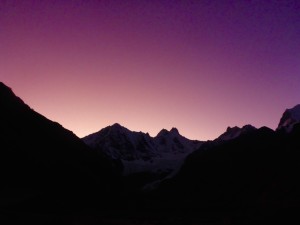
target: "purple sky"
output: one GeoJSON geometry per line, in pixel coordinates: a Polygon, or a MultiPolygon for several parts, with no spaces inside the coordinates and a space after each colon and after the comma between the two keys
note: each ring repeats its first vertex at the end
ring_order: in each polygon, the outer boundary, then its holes
{"type": "Polygon", "coordinates": [[[227,126],[242,126],[249,123],[257,127],[266,126],[275,129],[284,110],[300,103],[300,1],[296,0],[259,0],[159,1],[127,0],[117,1],[76,0],[68,1],[12,0],[0,2],[0,80],[8,85],[34,109],[49,118],[58,122],[81,137],[117,122],[132,130],[147,132],[154,136],[163,128],[177,127],[184,136],[201,140],[212,139],[224,132],[227,126]]]}

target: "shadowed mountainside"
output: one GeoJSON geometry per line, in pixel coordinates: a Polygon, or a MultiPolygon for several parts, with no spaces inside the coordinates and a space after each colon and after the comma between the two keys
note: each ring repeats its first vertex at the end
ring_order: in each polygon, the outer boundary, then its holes
{"type": "MultiPolygon", "coordinates": [[[[270,129],[264,127],[250,132],[235,139],[220,143],[208,142],[202,145],[199,150],[191,154],[187,159],[180,172],[175,178],[165,182],[156,194],[159,198],[160,206],[164,209],[172,209],[176,210],[192,212],[199,215],[209,215],[219,221],[226,221],[230,224],[269,224],[276,221],[286,222],[295,219],[299,222],[298,214],[300,207],[300,186],[297,178],[300,172],[300,125],[296,124],[292,132],[288,134],[282,131],[275,132],[270,129]]],[[[155,201],[149,204],[158,205],[155,201]]]]}
{"type": "Polygon", "coordinates": [[[86,204],[94,204],[107,206],[108,202],[105,196],[116,186],[117,178],[113,169],[111,162],[103,156],[96,154],[91,150],[77,137],[70,131],[65,129],[57,123],[51,121],[31,109],[19,98],[15,96],[11,89],[0,83],[0,171],[1,181],[0,206],[1,210],[8,211],[14,210],[19,211],[40,211],[48,212],[81,208],[86,204]]]}

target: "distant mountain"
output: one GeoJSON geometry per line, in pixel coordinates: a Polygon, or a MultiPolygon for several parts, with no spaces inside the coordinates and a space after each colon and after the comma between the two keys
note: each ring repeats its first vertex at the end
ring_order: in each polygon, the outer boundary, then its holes
{"type": "Polygon", "coordinates": [[[122,126],[117,123],[113,125],[105,128],[96,133],[87,136],[82,139],[85,143],[91,147],[91,148],[96,149],[100,152],[104,153],[108,156],[113,159],[130,161],[137,160],[142,160],[146,161],[158,156],[159,154],[156,150],[155,145],[151,137],[147,134],[140,132],[133,132],[122,126]]]}
{"type": "Polygon", "coordinates": [[[299,104],[290,109],[286,109],[284,113],[283,114],[282,118],[281,118],[278,126],[277,129],[278,130],[284,129],[285,131],[290,132],[295,124],[300,122],[300,104],[299,104]]]}
{"type": "Polygon", "coordinates": [[[184,154],[188,154],[200,147],[203,142],[203,141],[192,140],[188,139],[183,136],[179,134],[179,132],[176,128],[172,128],[169,132],[165,129],[161,130],[154,139],[153,139],[159,152],[163,154],[165,153],[170,154],[177,155],[184,154]]]}
{"type": "Polygon", "coordinates": [[[105,200],[117,180],[112,164],[104,155],[96,154],[77,137],[71,131],[67,130],[57,123],[51,121],[34,111],[12,92],[12,90],[0,82],[0,170],[1,184],[0,191],[0,214],[2,209],[11,211],[16,209],[21,210],[30,210],[30,212],[42,211],[47,212],[60,210],[61,209],[80,208],[85,205],[100,204],[107,204],[105,200]]]}
{"type": "Polygon", "coordinates": [[[86,144],[98,152],[103,153],[112,159],[121,161],[123,165],[123,175],[130,175],[140,173],[148,173],[155,174],[156,179],[151,179],[151,181],[160,180],[168,176],[173,176],[178,171],[186,156],[200,147],[203,142],[197,141],[192,141],[180,135],[177,129],[173,128],[169,131],[164,129],[160,131],[156,137],[152,137],[148,134],[140,132],[133,132],[118,124],[113,125],[102,129],[98,132],[87,136],[82,139],[86,144]]]}
{"type": "Polygon", "coordinates": [[[258,129],[251,125],[246,125],[241,128],[236,126],[234,127],[228,127],[226,131],[227,132],[225,132],[217,138],[216,137],[215,141],[226,141],[234,139],[240,136],[241,135],[251,132],[258,129]]]}

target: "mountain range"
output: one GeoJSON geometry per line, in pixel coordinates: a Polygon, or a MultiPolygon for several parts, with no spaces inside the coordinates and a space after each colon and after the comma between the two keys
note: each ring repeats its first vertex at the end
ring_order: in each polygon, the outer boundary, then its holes
{"type": "Polygon", "coordinates": [[[114,124],[95,133],[87,136],[82,139],[85,143],[97,152],[105,155],[112,160],[119,161],[122,166],[122,174],[126,176],[148,174],[149,179],[145,179],[139,186],[146,186],[150,189],[153,183],[157,186],[161,180],[174,176],[184,161],[185,157],[200,147],[203,142],[190,140],[180,135],[177,129],[173,128],[169,131],[164,129],[160,131],[156,137],[152,137],[148,134],[141,132],[133,132],[118,124],[114,124]]]}
{"type": "Polygon", "coordinates": [[[81,139],[68,130],[31,109],[5,85],[0,82],[0,174],[1,178],[0,209],[0,223],[5,224],[121,224],[271,224],[277,222],[290,225],[293,220],[299,222],[300,196],[300,187],[298,180],[300,169],[300,105],[286,110],[280,120],[278,127],[275,131],[266,127],[256,128],[250,125],[239,127],[228,127],[226,131],[214,140],[205,142],[190,140],[180,135],[177,129],[173,128],[169,131],[164,129],[154,137],[141,132],[133,132],[118,124],[111,125],[81,139]]]}

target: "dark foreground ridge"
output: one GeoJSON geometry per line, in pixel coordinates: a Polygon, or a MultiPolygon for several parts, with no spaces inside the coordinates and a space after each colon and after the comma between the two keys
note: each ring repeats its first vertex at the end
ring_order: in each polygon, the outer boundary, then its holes
{"type": "MultiPolygon", "coordinates": [[[[0,198],[0,224],[82,224],[86,225],[107,224],[121,225],[126,224],[169,225],[185,224],[190,225],[201,224],[272,224],[276,223],[287,224],[299,224],[300,200],[300,186],[298,180],[300,172],[300,126],[295,116],[295,109],[291,114],[294,120],[289,124],[289,129],[279,129],[275,131],[265,127],[258,129],[252,127],[228,129],[226,135],[221,139],[204,143],[189,155],[177,175],[169,179],[164,179],[157,188],[147,192],[137,189],[128,189],[128,180],[121,176],[120,161],[116,162],[100,152],[92,150],[70,131],[44,117],[31,109],[6,86],[0,82],[0,173],[1,177],[0,198]]],[[[142,175],[130,179],[145,179],[142,175]]]]}
{"type": "Polygon", "coordinates": [[[27,215],[58,214],[63,212],[80,210],[87,205],[101,207],[107,207],[109,195],[113,189],[112,184],[117,180],[113,171],[110,161],[102,156],[93,152],[77,137],[70,131],[65,129],[60,125],[45,118],[31,109],[19,98],[15,96],[11,89],[0,83],[0,166],[1,185],[0,204],[1,215],[0,220],[7,216],[17,219],[21,215],[27,215]]]}

